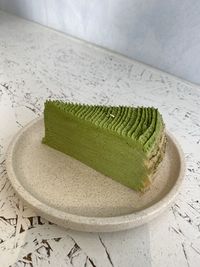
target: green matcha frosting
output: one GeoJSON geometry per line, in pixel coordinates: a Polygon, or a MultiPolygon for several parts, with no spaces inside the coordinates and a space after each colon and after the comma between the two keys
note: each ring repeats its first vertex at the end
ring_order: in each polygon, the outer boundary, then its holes
{"type": "Polygon", "coordinates": [[[158,165],[162,160],[165,151],[166,139],[164,131],[164,125],[162,117],[158,110],[152,107],[142,107],[112,106],[86,105],[70,103],[65,103],[61,101],[46,101],[44,112],[45,136],[43,139],[43,143],[68,155],[73,157],[89,166],[126,186],[136,190],[144,190],[151,182],[153,174],[156,170],[158,165]]]}

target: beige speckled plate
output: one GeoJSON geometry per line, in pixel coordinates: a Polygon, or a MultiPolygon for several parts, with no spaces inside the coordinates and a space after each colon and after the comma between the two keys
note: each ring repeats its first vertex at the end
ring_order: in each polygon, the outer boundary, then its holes
{"type": "Polygon", "coordinates": [[[7,155],[6,165],[9,178],[15,190],[22,199],[40,215],[49,220],[65,227],[82,231],[96,231],[101,232],[122,230],[138,226],[147,222],[161,213],[164,209],[170,205],[177,193],[183,179],[185,166],[183,155],[179,146],[172,136],[168,134],[168,142],[166,155],[156,175],[154,182],[149,190],[145,194],[138,193],[126,187],[99,173],[76,160],[45,145],[41,144],[41,140],[44,134],[44,130],[43,119],[41,118],[33,121],[21,130],[15,137],[9,147],[7,155]]]}

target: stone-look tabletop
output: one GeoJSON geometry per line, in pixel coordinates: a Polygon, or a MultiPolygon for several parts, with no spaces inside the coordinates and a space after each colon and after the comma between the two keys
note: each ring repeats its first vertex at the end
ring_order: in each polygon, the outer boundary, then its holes
{"type": "Polygon", "coordinates": [[[4,13],[0,11],[0,266],[16,266],[49,266],[114,267],[151,266],[155,267],[180,266],[199,266],[200,262],[200,88],[162,72],[124,57],[93,46],[35,24],[4,13]],[[43,110],[43,104],[46,98],[58,99],[91,104],[147,105],[158,107],[163,115],[168,130],[175,135],[182,147],[185,154],[187,166],[186,176],[176,202],[158,218],[148,224],[132,230],[114,233],[83,233],[61,228],[39,217],[31,210],[25,207],[21,201],[17,198],[8,180],[5,168],[5,154],[9,143],[16,132],[33,119],[41,115],[43,110]]]}

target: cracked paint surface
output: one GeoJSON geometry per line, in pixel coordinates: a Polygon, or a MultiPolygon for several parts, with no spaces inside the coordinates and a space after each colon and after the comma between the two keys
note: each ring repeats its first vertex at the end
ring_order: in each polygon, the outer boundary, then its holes
{"type": "Polygon", "coordinates": [[[61,34],[7,14],[0,11],[0,156],[0,266],[24,267],[35,266],[59,266],[108,267],[117,266],[121,267],[142,266],[199,266],[200,258],[200,116],[200,88],[164,73],[118,55],[86,44],[61,34]],[[63,229],[39,217],[19,200],[15,194],[8,180],[5,168],[5,155],[9,142],[17,131],[31,120],[41,115],[43,110],[43,104],[46,98],[57,99],[91,104],[120,105],[141,105],[158,107],[163,115],[167,129],[175,135],[182,147],[186,157],[187,171],[182,188],[174,204],[162,215],[148,224],[132,230],[115,233],[103,233],[99,234],[83,233],[63,229]]]}

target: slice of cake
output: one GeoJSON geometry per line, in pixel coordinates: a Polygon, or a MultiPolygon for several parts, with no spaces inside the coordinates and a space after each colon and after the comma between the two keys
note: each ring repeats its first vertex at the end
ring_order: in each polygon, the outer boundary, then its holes
{"type": "Polygon", "coordinates": [[[122,106],[115,107],[113,106],[85,105],[70,103],[66,103],[59,101],[46,101],[44,112],[45,136],[43,139],[43,143],[49,146],[75,158],[105,175],[108,176],[126,186],[136,190],[142,191],[151,184],[153,175],[164,156],[166,144],[166,139],[163,120],[158,110],[154,108],[136,107],[138,108],[122,106]]]}

